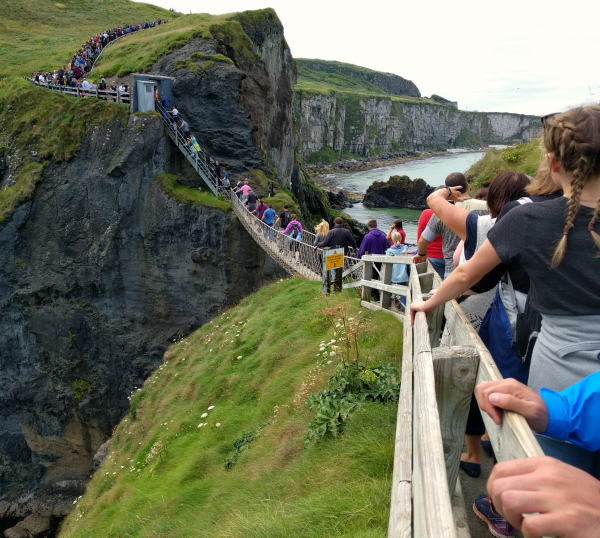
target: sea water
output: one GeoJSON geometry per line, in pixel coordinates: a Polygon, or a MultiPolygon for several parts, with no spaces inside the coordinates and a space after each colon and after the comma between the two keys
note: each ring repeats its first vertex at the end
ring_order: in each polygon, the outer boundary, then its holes
{"type": "MultiPolygon", "coordinates": [[[[333,187],[355,192],[365,193],[368,187],[375,181],[388,181],[391,175],[406,175],[412,179],[422,178],[431,186],[443,185],[447,175],[453,172],[466,172],[470,166],[483,157],[484,152],[473,152],[471,153],[449,153],[448,155],[436,156],[421,160],[417,160],[370,170],[356,172],[328,174],[326,178],[328,183],[333,187]]],[[[378,227],[387,234],[395,219],[402,219],[407,243],[416,244],[417,224],[421,211],[398,208],[365,208],[362,203],[358,203],[351,207],[343,210],[358,221],[364,223],[373,218],[378,221],[378,227]]]]}

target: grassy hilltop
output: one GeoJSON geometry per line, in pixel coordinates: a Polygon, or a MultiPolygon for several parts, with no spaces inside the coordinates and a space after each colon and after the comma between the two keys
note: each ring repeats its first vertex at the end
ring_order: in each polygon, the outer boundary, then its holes
{"type": "Polygon", "coordinates": [[[173,19],[174,13],[152,5],[123,0],[64,0],[57,2],[50,0],[3,0],[1,4],[2,12],[0,19],[0,78],[29,75],[34,71],[41,69],[55,69],[69,60],[85,41],[99,32],[121,24],[151,21],[159,18],[166,19],[173,19]]]}
{"type": "MultiPolygon", "coordinates": [[[[387,529],[397,403],[382,403],[379,397],[387,390],[373,389],[376,398],[355,407],[337,436],[327,434],[315,443],[303,443],[313,415],[304,406],[307,399],[323,390],[329,376],[355,371],[337,366],[345,349],[338,324],[344,307],[346,324],[360,322],[361,363],[366,360],[374,333],[367,372],[360,375],[366,387],[384,363],[399,364],[402,347],[402,327],[394,317],[361,309],[353,289],[324,300],[318,283],[293,278],[264,288],[186,338],[172,345],[163,364],[132,397],[131,413],[114,430],[110,454],[89,485],[86,492],[62,527],[61,538],[138,536],[185,537],[338,537],[385,537],[387,529]]],[[[345,402],[324,403],[314,430],[339,425],[339,416],[350,412],[345,402]]]]}
{"type": "MultiPolygon", "coordinates": [[[[298,70],[298,81],[295,87],[296,93],[302,96],[321,95],[330,96],[336,94],[343,96],[348,95],[365,98],[372,97],[381,97],[403,102],[418,103],[441,104],[437,101],[424,97],[415,97],[408,95],[393,95],[382,89],[368,79],[379,73],[363,67],[340,62],[304,59],[296,59],[298,70]],[[312,67],[316,63],[320,66],[318,70],[312,67]]],[[[389,73],[380,73],[384,76],[395,76],[389,73]]]]}

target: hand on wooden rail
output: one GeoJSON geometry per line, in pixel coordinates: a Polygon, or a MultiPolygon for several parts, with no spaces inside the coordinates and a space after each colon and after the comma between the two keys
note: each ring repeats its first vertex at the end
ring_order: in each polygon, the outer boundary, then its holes
{"type": "Polygon", "coordinates": [[[428,317],[432,313],[436,306],[430,301],[416,300],[411,303],[410,307],[411,325],[414,325],[415,318],[416,312],[424,312],[428,317]]]}
{"type": "Polygon", "coordinates": [[[550,457],[541,456],[507,461],[495,465],[487,484],[487,489],[496,510],[514,526],[522,531],[526,538],[540,538],[546,536],[560,536],[572,538],[597,538],[600,527],[600,482],[587,473],[550,457]],[[522,514],[531,514],[526,517],[522,514]]]}
{"type": "Polygon", "coordinates": [[[514,379],[506,379],[499,381],[489,381],[479,384],[476,388],[477,400],[481,409],[487,413],[497,425],[501,424],[501,409],[513,411],[523,416],[534,431],[541,433],[546,431],[549,419],[547,406],[544,400],[532,389],[514,379]]]}

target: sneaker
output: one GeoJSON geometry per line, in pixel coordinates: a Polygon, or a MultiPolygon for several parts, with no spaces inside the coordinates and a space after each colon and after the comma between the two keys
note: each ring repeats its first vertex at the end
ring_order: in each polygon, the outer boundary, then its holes
{"type": "Polygon", "coordinates": [[[478,496],[473,506],[473,509],[476,515],[482,520],[487,523],[490,533],[497,538],[509,537],[513,537],[516,535],[515,528],[505,519],[496,512],[490,497],[484,493],[478,496]]]}

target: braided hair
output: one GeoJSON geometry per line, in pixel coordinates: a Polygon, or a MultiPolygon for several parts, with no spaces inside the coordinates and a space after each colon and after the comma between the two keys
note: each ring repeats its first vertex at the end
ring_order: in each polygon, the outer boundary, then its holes
{"type": "MultiPolygon", "coordinates": [[[[551,268],[555,268],[560,264],[566,251],[568,234],[574,225],[575,218],[580,208],[581,192],[588,181],[600,175],[600,106],[588,106],[573,109],[568,112],[550,117],[546,122],[543,138],[546,149],[553,154],[554,158],[566,172],[572,174],[571,187],[571,193],[562,237],[556,247],[552,260],[551,268]]],[[[600,201],[599,199],[588,228],[596,245],[600,250],[600,235],[593,229],[600,212],[600,201]]]]}

